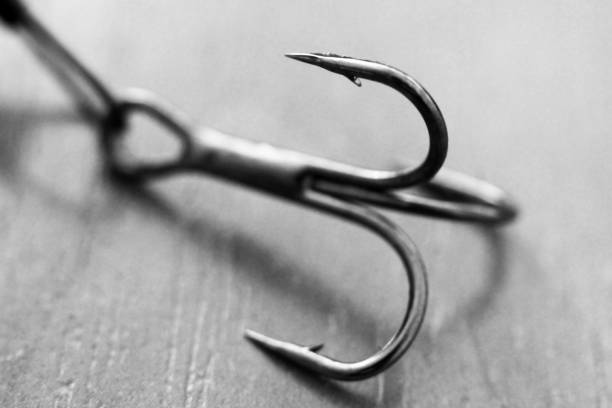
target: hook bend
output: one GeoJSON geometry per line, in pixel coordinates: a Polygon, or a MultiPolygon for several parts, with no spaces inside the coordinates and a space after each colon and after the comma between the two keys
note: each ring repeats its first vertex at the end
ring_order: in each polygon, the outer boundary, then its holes
{"type": "Polygon", "coordinates": [[[446,157],[448,146],[448,138],[446,126],[443,116],[434,99],[420,83],[410,76],[398,69],[383,63],[331,54],[311,53],[290,53],[285,55],[292,59],[317,66],[346,77],[352,82],[361,87],[360,78],[381,83],[394,89],[410,100],[422,117],[428,130],[429,140],[429,147],[426,157],[419,165],[401,170],[378,170],[366,169],[328,161],[325,166],[314,166],[308,171],[311,175],[320,177],[340,183],[380,190],[384,189],[406,187],[429,180],[435,175],[442,166],[446,157]]]}
{"type": "Polygon", "coordinates": [[[306,193],[304,202],[308,205],[361,225],[378,235],[393,248],[403,264],[408,280],[408,300],[404,316],[399,329],[383,347],[370,357],[357,362],[342,362],[318,353],[323,347],[323,343],[312,346],[303,346],[273,338],[252,330],[245,330],[245,337],[260,347],[284,358],[302,367],[313,371],[323,376],[344,381],[354,381],[369,378],[385,370],[404,354],[413,342],[421,326],[425,313],[428,293],[425,266],[415,245],[405,232],[377,212],[365,206],[328,196],[312,190],[306,193]]]}

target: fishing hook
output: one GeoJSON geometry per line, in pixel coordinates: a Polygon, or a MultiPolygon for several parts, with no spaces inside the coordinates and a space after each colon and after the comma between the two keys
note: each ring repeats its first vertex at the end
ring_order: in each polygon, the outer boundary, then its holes
{"type": "Polygon", "coordinates": [[[418,332],[424,317],[427,300],[427,282],[424,264],[414,243],[401,229],[370,206],[375,206],[435,217],[502,225],[517,215],[517,207],[504,191],[486,182],[449,170],[441,169],[447,154],[447,130],[443,116],[430,94],[415,80],[403,72],[386,64],[331,54],[305,53],[286,54],[290,58],[314,65],[344,76],[361,86],[360,79],[370,80],[391,87],[407,98],[417,109],[425,122],[429,137],[429,147],[426,157],[419,165],[396,171],[367,169],[228,135],[215,130],[193,125],[186,116],[150,92],[141,90],[129,90],[120,94],[113,92],[75,57],[17,0],[5,0],[0,6],[0,17],[6,25],[23,34],[38,54],[73,95],[80,106],[92,115],[101,129],[101,144],[108,168],[120,176],[139,181],[185,172],[205,173],[321,211],[360,225],[376,234],[389,244],[399,257],[406,271],[408,282],[408,299],[403,319],[398,330],[384,346],[369,358],[356,362],[341,362],[319,353],[323,345],[303,346],[269,337],[253,330],[247,330],[244,335],[257,345],[321,375],[340,380],[358,380],[371,377],[385,370],[407,351],[418,332]],[[131,114],[144,114],[157,121],[179,140],[182,150],[177,158],[159,162],[138,161],[128,154],[124,144],[131,114]]]}

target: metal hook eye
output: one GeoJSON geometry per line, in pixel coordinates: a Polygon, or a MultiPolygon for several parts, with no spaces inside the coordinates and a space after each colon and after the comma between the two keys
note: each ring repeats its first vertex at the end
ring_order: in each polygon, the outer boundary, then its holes
{"type": "Polygon", "coordinates": [[[112,111],[102,123],[102,135],[101,139],[102,149],[106,157],[106,164],[113,173],[121,177],[129,179],[141,179],[165,175],[181,169],[181,165],[191,150],[191,127],[181,113],[167,104],[150,92],[139,89],[130,89],[125,92],[125,96],[117,98],[112,111]],[[176,158],[160,160],[143,160],[131,155],[124,143],[128,135],[130,117],[136,114],[141,114],[156,122],[180,142],[180,151],[176,158]]]}

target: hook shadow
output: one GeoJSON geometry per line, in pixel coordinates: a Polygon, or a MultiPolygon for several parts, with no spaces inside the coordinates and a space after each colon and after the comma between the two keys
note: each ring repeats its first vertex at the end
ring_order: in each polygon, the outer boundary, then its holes
{"type": "Polygon", "coordinates": [[[21,161],[31,142],[34,129],[42,125],[72,123],[77,121],[77,116],[68,110],[60,109],[15,107],[2,104],[0,107],[0,177],[15,182],[19,181],[21,161]]]}
{"type": "Polygon", "coordinates": [[[508,275],[508,251],[509,243],[505,234],[497,228],[489,228],[481,227],[477,229],[488,244],[489,252],[489,265],[485,271],[488,277],[487,282],[478,295],[473,297],[469,303],[465,305],[464,312],[466,319],[470,324],[474,324],[481,320],[486,312],[494,302],[498,295],[505,285],[508,275]]]}
{"type": "MultiPolygon", "coordinates": [[[[244,231],[232,231],[231,242],[239,256],[233,260],[241,266],[235,270],[251,278],[265,281],[265,287],[278,291],[285,292],[289,291],[295,297],[316,297],[313,308],[326,315],[338,307],[337,296],[335,292],[277,250],[269,247],[259,240],[253,238],[244,231]],[[300,277],[299,283],[294,280],[295,274],[300,277]],[[291,270],[292,274],[288,274],[286,270],[291,270]]],[[[158,217],[172,227],[187,235],[192,242],[200,247],[215,249],[212,244],[221,237],[227,237],[227,230],[212,220],[201,216],[196,219],[184,215],[167,199],[147,186],[134,183],[111,174],[107,178],[109,187],[117,197],[128,198],[125,202],[158,217]]],[[[378,321],[369,314],[350,312],[359,307],[350,299],[342,299],[342,305],[348,305],[348,321],[355,323],[348,328],[363,337],[362,327],[375,326],[378,321]]],[[[368,343],[373,342],[373,337],[368,343]]]]}
{"type": "MultiPolygon", "coordinates": [[[[277,292],[290,293],[292,298],[317,299],[308,303],[314,311],[327,316],[330,311],[338,308],[337,293],[279,252],[268,247],[262,242],[251,237],[243,231],[233,231],[230,239],[236,252],[240,254],[233,259],[239,266],[234,270],[250,279],[262,280],[262,287],[277,292]],[[299,282],[294,279],[295,275],[300,277],[299,282]],[[293,272],[288,275],[287,270],[293,272]]],[[[212,220],[202,217],[193,219],[181,214],[170,201],[147,186],[134,183],[111,174],[107,183],[116,196],[128,199],[123,201],[159,218],[172,227],[183,233],[196,245],[215,251],[215,243],[220,237],[227,236],[227,231],[212,220]]],[[[327,378],[315,376],[305,370],[288,363],[281,357],[265,352],[283,372],[293,376],[310,389],[325,395],[329,399],[337,401],[341,398],[344,403],[353,405],[357,402],[367,400],[367,396],[355,393],[350,388],[327,378]]],[[[344,329],[356,335],[351,336],[371,347],[377,347],[373,333],[364,332],[363,327],[376,327],[380,322],[370,314],[362,312],[355,302],[350,299],[342,299],[343,310],[349,323],[344,329]]]]}
{"type": "MultiPolygon", "coordinates": [[[[446,319],[441,328],[436,331],[437,335],[454,330],[462,323],[466,323],[470,326],[476,326],[483,318],[491,307],[506,284],[508,276],[508,255],[510,244],[503,229],[487,226],[471,226],[482,238],[487,243],[488,255],[485,261],[486,266],[482,268],[485,276],[483,285],[466,303],[456,308],[454,313],[446,319]]],[[[433,343],[432,333],[424,329],[422,333],[425,338],[426,348],[433,343]]]]}

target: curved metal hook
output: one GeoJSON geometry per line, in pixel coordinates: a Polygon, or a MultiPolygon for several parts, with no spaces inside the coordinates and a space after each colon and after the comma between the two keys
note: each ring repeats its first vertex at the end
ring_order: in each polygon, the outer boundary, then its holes
{"type": "Polygon", "coordinates": [[[304,158],[301,154],[289,155],[267,145],[234,138],[210,129],[192,127],[184,117],[148,92],[133,90],[121,98],[118,107],[119,119],[109,120],[105,129],[106,150],[110,165],[123,176],[145,178],[166,175],[185,170],[199,170],[278,195],[296,202],[361,225],[377,234],[395,250],[405,268],[408,280],[408,299],[405,313],[399,329],[379,351],[364,360],[350,363],[338,361],[317,353],[324,345],[304,346],[275,339],[252,330],[245,330],[245,336],[259,346],[290,360],[294,363],[328,377],[340,380],[353,381],[371,377],[383,371],[403,355],[412,343],[418,332],[424,317],[427,300],[427,283],[424,264],[416,247],[407,234],[380,214],[369,207],[315,190],[308,179],[287,177],[298,174],[286,161],[301,163],[304,158]],[[137,112],[150,116],[178,137],[188,148],[183,151],[182,158],[175,162],[159,163],[155,165],[134,163],[128,164],[122,154],[123,150],[118,142],[118,130],[126,127],[126,115],[137,112]],[[294,170],[287,173],[278,172],[276,160],[282,158],[283,167],[294,170]],[[262,152],[268,152],[263,162],[253,158],[261,156],[262,152]],[[290,185],[289,180],[303,180],[297,185],[290,185]]]}
{"type": "MultiPolygon", "coordinates": [[[[430,131],[430,152],[424,162],[415,169],[396,172],[365,170],[261,143],[233,137],[211,129],[194,127],[184,116],[148,92],[132,90],[118,100],[115,120],[109,120],[105,129],[106,152],[112,167],[121,174],[138,178],[149,178],[185,171],[204,172],[300,203],[332,214],[364,226],[377,234],[393,247],[403,263],[409,282],[408,304],[400,327],[390,340],[375,354],[359,362],[341,362],[317,353],[323,345],[305,346],[272,338],[249,329],[244,335],[257,345],[327,377],[343,380],[357,380],[367,378],[379,373],[392,364],[407,350],[414,339],[424,317],[427,294],[425,269],[415,246],[406,234],[380,214],[359,203],[367,203],[412,212],[449,218],[499,223],[511,219],[515,213],[513,205],[503,191],[494,186],[458,173],[443,170],[428,184],[429,172],[437,172],[446,149],[446,132],[443,119],[434,101],[418,83],[398,70],[379,63],[343,57],[318,56],[307,61],[348,76],[354,81],[359,77],[387,84],[408,97],[420,111],[430,131]],[[119,142],[129,113],[142,112],[159,121],[176,135],[183,145],[183,152],[177,160],[164,163],[134,163],[122,158],[123,149],[119,142]],[[419,183],[419,187],[441,198],[393,191],[393,187],[405,187],[419,183]],[[323,65],[330,59],[336,65],[323,65]]],[[[303,60],[307,54],[290,54],[293,58],[303,60]]]]}
{"type": "Polygon", "coordinates": [[[323,168],[318,167],[310,170],[311,175],[344,184],[369,188],[377,190],[406,187],[429,180],[436,174],[443,164],[446,157],[448,146],[448,140],[447,131],[443,115],[432,97],[421,84],[407,74],[396,68],[382,63],[332,54],[308,53],[288,53],[287,57],[323,68],[346,77],[352,82],[361,87],[360,78],[378,82],[391,87],[409,99],[419,112],[423,119],[428,130],[429,138],[429,148],[425,158],[420,165],[410,168],[394,171],[364,169],[343,165],[327,166],[323,168]]]}
{"type": "MultiPolygon", "coordinates": [[[[278,158],[278,166],[275,170],[282,172],[292,171],[293,183],[301,185],[304,178],[314,178],[352,186],[380,190],[392,188],[408,187],[431,179],[442,166],[446,157],[448,142],[446,127],[442,114],[431,96],[417,81],[401,71],[388,65],[376,62],[333,55],[293,53],[286,56],[296,60],[317,65],[350,78],[353,82],[360,84],[359,77],[384,84],[393,88],[410,100],[420,113],[427,127],[429,136],[429,147],[427,155],[420,165],[400,170],[379,170],[369,169],[325,159],[267,145],[265,153],[262,149],[245,160],[277,160],[270,151],[274,150],[292,159],[278,158]],[[293,168],[280,168],[284,166],[293,168]]],[[[219,147],[218,138],[200,133],[200,137],[182,138],[185,154],[181,157],[182,162],[172,166],[162,166],[168,171],[177,170],[181,167],[197,167],[202,170],[202,166],[212,151],[219,147]]],[[[133,101],[142,106],[151,103],[159,105],[159,99],[150,94],[146,95],[141,91],[131,91],[126,94],[122,101],[133,101]]],[[[162,173],[162,168],[154,163],[139,168],[139,174],[144,175],[162,173]]],[[[237,145],[237,138],[231,140],[227,136],[222,142],[237,145]]],[[[256,145],[262,148],[263,142],[256,145]]],[[[133,175],[137,172],[132,170],[133,175]]]]}
{"type": "Polygon", "coordinates": [[[294,59],[324,68],[329,71],[342,75],[361,87],[360,78],[375,81],[391,87],[401,93],[411,101],[423,117],[429,133],[429,151],[424,161],[414,169],[406,169],[394,172],[353,169],[350,178],[332,168],[311,168],[310,175],[314,189],[338,197],[360,201],[400,211],[448,219],[498,224],[505,223],[515,218],[518,212],[517,206],[504,191],[493,185],[466,175],[441,168],[447,152],[447,129],[442,115],[436,103],[422,85],[401,70],[382,63],[351,58],[334,54],[306,53],[295,53],[286,55],[294,59]],[[411,193],[394,191],[417,185],[422,190],[433,194],[429,196],[411,193]]]}
{"type": "Polygon", "coordinates": [[[297,153],[281,151],[268,145],[235,138],[210,129],[193,127],[181,113],[174,110],[152,94],[141,90],[132,90],[119,99],[116,112],[119,117],[107,120],[103,140],[110,166],[121,175],[133,178],[148,178],[170,174],[181,171],[202,171],[280,196],[366,227],[381,237],[396,251],[406,271],[408,280],[408,299],[405,314],[399,329],[387,343],[375,354],[361,361],[350,363],[338,361],[317,353],[324,345],[302,346],[272,338],[255,331],[247,330],[244,335],[259,346],[288,359],[299,365],[331,378],[342,380],[359,380],[378,374],[402,356],[412,343],[424,318],[427,298],[427,285],[424,265],[416,247],[407,234],[376,211],[358,203],[346,200],[315,190],[307,178],[297,177],[304,168],[298,164],[311,157],[297,153]],[[164,163],[150,164],[135,163],[132,158],[124,156],[119,137],[126,126],[127,115],[136,113],[145,114],[158,121],[181,141],[185,147],[179,160],[164,163]]]}
{"type": "Polygon", "coordinates": [[[425,315],[428,289],[424,264],[415,245],[405,232],[377,212],[365,206],[334,198],[312,190],[306,192],[304,202],[308,205],[363,226],[380,236],[384,240],[394,249],[401,260],[406,272],[408,281],[408,300],[404,316],[399,328],[391,338],[379,351],[367,358],[356,362],[342,362],[318,353],[323,348],[323,344],[312,346],[303,346],[273,338],[252,330],[246,330],[245,336],[260,347],[289,360],[298,365],[324,376],[338,380],[351,381],[369,378],[383,371],[399,359],[408,349],[417,335],[425,315]]]}

